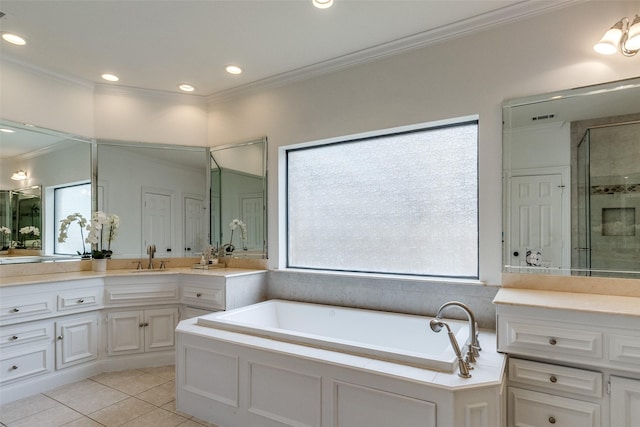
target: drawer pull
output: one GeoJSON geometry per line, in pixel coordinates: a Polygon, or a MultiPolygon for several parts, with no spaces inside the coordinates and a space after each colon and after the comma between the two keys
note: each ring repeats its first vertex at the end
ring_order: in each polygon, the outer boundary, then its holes
{"type": "Polygon", "coordinates": [[[140,323],[139,326],[141,328],[145,326],[145,324],[144,323],[140,323]]]}
{"type": "Polygon", "coordinates": [[[557,381],[557,376],[556,378],[553,374],[549,379],[551,383],[556,383],[557,381]]]}
{"type": "Polygon", "coordinates": [[[550,424],[554,424],[556,423],[556,419],[552,416],[550,417],[549,417],[548,421],[550,424]]]}
{"type": "Polygon", "coordinates": [[[20,311],[18,308],[14,308],[13,307],[12,312],[16,313],[20,311]]]}
{"type": "Polygon", "coordinates": [[[61,335],[56,338],[59,340],[63,340],[63,336],[61,335]]]}
{"type": "Polygon", "coordinates": [[[549,344],[553,346],[557,344],[557,340],[555,338],[551,338],[549,341],[549,344]]]}
{"type": "Polygon", "coordinates": [[[11,370],[17,370],[18,368],[18,366],[17,365],[13,365],[11,368],[11,370]]]}
{"type": "Polygon", "coordinates": [[[78,303],[82,304],[82,302],[83,304],[85,300],[84,299],[84,298],[82,298],[78,300],[78,303]]]}
{"type": "Polygon", "coordinates": [[[198,292],[197,294],[196,292],[196,297],[198,297],[198,298],[202,296],[202,293],[198,292]]]}
{"type": "Polygon", "coordinates": [[[18,336],[15,336],[15,335],[11,337],[11,340],[18,340],[18,336]]]}

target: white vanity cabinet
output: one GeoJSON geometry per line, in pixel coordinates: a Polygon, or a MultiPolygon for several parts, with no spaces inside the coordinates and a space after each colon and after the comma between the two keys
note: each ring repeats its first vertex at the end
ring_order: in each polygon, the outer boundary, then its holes
{"type": "MultiPolygon", "coordinates": [[[[498,351],[509,353],[508,376],[508,426],[541,426],[632,427],[640,421],[640,317],[623,310],[607,310],[606,301],[612,298],[587,294],[572,294],[557,292],[501,289],[496,297],[498,351]]],[[[627,302],[640,308],[640,298],[630,298],[627,302]]]]}
{"type": "Polygon", "coordinates": [[[82,363],[96,360],[98,356],[98,316],[96,312],[85,315],[66,317],[62,320],[55,322],[56,350],[56,369],[61,369],[82,363]]]}
{"type": "Polygon", "coordinates": [[[179,320],[179,275],[167,273],[160,274],[111,277],[105,278],[105,324],[106,352],[108,356],[128,355],[166,351],[172,352],[175,348],[175,328],[179,320]]]}
{"type": "Polygon", "coordinates": [[[112,356],[122,354],[133,354],[154,351],[171,350],[175,349],[175,336],[174,331],[179,319],[179,312],[177,308],[170,307],[168,308],[160,308],[140,310],[114,311],[108,313],[106,317],[107,323],[107,355],[112,356]]]}
{"type": "Polygon", "coordinates": [[[188,309],[198,314],[215,311],[229,310],[257,303],[266,299],[266,271],[254,271],[214,276],[206,276],[194,274],[184,274],[181,279],[181,302],[188,309]]]}

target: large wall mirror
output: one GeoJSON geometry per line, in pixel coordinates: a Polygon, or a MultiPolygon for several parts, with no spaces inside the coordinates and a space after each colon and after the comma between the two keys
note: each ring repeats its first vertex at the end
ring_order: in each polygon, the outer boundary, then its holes
{"type": "Polygon", "coordinates": [[[622,81],[505,101],[503,106],[504,245],[503,260],[506,272],[640,278],[640,78],[622,81]]]}
{"type": "Polygon", "coordinates": [[[267,139],[264,137],[242,143],[211,148],[211,160],[210,164],[211,182],[211,244],[217,247],[224,246],[232,249],[231,255],[235,257],[256,258],[267,259],[267,219],[266,215],[267,197],[267,139]]]}
{"type": "Polygon", "coordinates": [[[180,257],[198,256],[209,244],[208,149],[201,147],[180,146],[105,140],[97,140],[97,209],[120,218],[116,237],[112,244],[113,258],[143,258],[147,256],[147,247],[155,244],[157,257],[180,257]]]}
{"type": "Polygon", "coordinates": [[[2,246],[0,257],[1,264],[67,259],[77,254],[58,248],[59,219],[80,209],[91,213],[91,152],[93,143],[90,139],[52,130],[2,119],[0,125],[0,219],[2,246]],[[81,188],[90,190],[78,194],[71,204],[65,196],[71,188],[81,188]]]}

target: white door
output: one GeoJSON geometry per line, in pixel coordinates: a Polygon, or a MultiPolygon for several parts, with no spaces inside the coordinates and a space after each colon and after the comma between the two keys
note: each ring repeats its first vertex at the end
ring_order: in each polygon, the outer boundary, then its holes
{"type": "Polygon", "coordinates": [[[143,248],[144,251],[149,245],[156,245],[156,256],[163,256],[171,255],[172,249],[172,232],[173,228],[172,207],[172,198],[170,194],[158,191],[143,190],[142,210],[143,248]]]}
{"type": "Polygon", "coordinates": [[[561,174],[517,176],[511,177],[510,247],[510,266],[524,266],[559,267],[563,266],[562,250],[563,246],[562,211],[562,196],[563,190],[561,174]]]}
{"type": "Polygon", "coordinates": [[[207,246],[207,237],[205,234],[205,212],[204,201],[201,199],[190,197],[185,197],[184,200],[184,239],[185,243],[184,252],[186,256],[191,256],[196,252],[201,252],[206,244],[207,246]]]}
{"type": "Polygon", "coordinates": [[[166,308],[162,309],[155,309],[145,310],[144,318],[145,332],[145,351],[151,351],[168,350],[175,347],[175,331],[179,318],[179,313],[177,309],[173,308],[166,308]]]}
{"type": "Polygon", "coordinates": [[[94,314],[88,316],[56,322],[56,369],[66,368],[66,367],[92,360],[97,359],[97,316],[94,314]]]}
{"type": "Polygon", "coordinates": [[[134,311],[127,311],[110,313],[107,317],[107,347],[108,355],[139,353],[144,351],[144,320],[143,311],[138,310],[134,311]]]}
{"type": "Polygon", "coordinates": [[[248,250],[263,250],[263,244],[264,228],[263,221],[263,196],[241,196],[241,217],[246,224],[247,232],[247,239],[244,243],[248,250]]]}

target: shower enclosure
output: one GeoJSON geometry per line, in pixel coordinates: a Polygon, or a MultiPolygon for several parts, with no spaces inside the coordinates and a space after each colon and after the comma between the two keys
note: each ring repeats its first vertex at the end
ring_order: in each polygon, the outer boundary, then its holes
{"type": "Polygon", "coordinates": [[[578,270],[578,274],[604,276],[611,275],[597,270],[633,272],[640,272],[640,121],[588,128],[577,149],[577,234],[574,239],[574,252],[573,267],[578,270]]]}

